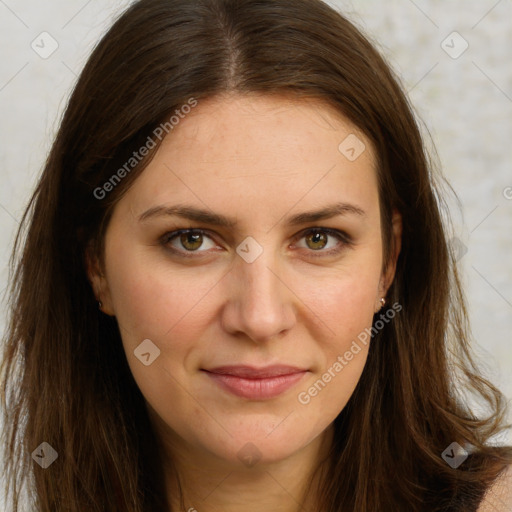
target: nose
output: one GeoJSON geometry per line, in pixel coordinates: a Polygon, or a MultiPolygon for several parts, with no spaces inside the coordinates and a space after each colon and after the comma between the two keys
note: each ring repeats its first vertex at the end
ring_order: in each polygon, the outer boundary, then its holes
{"type": "Polygon", "coordinates": [[[278,259],[270,249],[265,249],[255,260],[250,263],[237,255],[232,271],[228,274],[227,299],[222,311],[222,325],[225,331],[231,334],[240,336],[244,335],[257,343],[267,341],[274,338],[291,329],[296,320],[296,296],[286,278],[282,265],[279,264],[278,259]]]}

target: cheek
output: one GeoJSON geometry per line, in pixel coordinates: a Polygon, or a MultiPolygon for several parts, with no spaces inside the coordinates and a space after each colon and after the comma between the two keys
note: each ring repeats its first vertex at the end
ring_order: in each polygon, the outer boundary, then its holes
{"type": "Polygon", "coordinates": [[[160,262],[151,261],[141,252],[112,244],[109,261],[110,265],[109,282],[112,301],[120,330],[124,349],[131,372],[140,390],[147,400],[159,411],[166,411],[170,404],[192,415],[200,412],[197,405],[184,390],[193,364],[193,354],[197,352],[200,340],[204,339],[204,331],[214,317],[210,299],[215,295],[215,286],[222,278],[223,272],[191,272],[190,268],[182,270],[172,267],[163,257],[160,262]],[[148,338],[157,348],[159,355],[146,367],[135,354],[142,353],[138,347],[148,338]]]}
{"type": "MultiPolygon", "coordinates": [[[[201,312],[207,304],[208,292],[219,278],[206,274],[202,277],[192,277],[190,272],[169,271],[168,266],[151,264],[135,251],[130,252],[126,247],[112,245],[107,267],[111,297],[130,370],[142,394],[155,410],[165,414],[171,403],[174,410],[181,410],[185,418],[201,414],[201,407],[186,393],[188,355],[195,349],[195,340],[201,339],[200,334],[204,329],[201,312]],[[154,360],[147,366],[134,354],[143,341],[149,339],[160,351],[154,360]]],[[[173,418],[166,417],[166,422],[175,426],[182,423],[183,417],[173,418]]],[[[150,344],[150,352],[154,350],[150,344]]]]}
{"type": "Polygon", "coordinates": [[[336,279],[326,280],[324,286],[310,295],[308,305],[319,314],[322,323],[326,325],[325,336],[316,338],[316,349],[322,352],[322,364],[306,383],[300,388],[297,400],[299,404],[297,412],[303,421],[316,416],[321,423],[318,428],[327,426],[340,412],[345,406],[359,381],[365,365],[370,345],[370,337],[379,277],[378,266],[375,262],[371,264],[367,262],[356,269],[354,265],[349,272],[339,273],[336,279]]]}
{"type": "MultiPolygon", "coordinates": [[[[379,273],[377,264],[362,264],[357,266],[348,266],[343,271],[316,282],[317,286],[306,295],[307,303],[325,325],[330,344],[341,351],[351,338],[357,335],[372,323],[379,280],[379,273]]],[[[310,285],[309,280],[303,279],[310,285]]]]}
{"type": "Polygon", "coordinates": [[[131,343],[139,343],[146,338],[163,341],[167,336],[176,338],[176,334],[185,324],[189,328],[201,324],[197,316],[193,325],[188,320],[191,313],[197,312],[196,306],[220,278],[213,275],[207,274],[197,277],[188,270],[181,272],[167,263],[163,257],[157,264],[142,253],[113,243],[111,247],[110,258],[109,286],[116,317],[123,334],[131,343]]]}

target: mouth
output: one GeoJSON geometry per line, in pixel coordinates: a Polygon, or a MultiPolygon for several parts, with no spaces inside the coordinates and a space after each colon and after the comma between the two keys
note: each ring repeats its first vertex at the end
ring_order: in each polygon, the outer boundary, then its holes
{"type": "Polygon", "coordinates": [[[257,400],[271,399],[280,395],[295,385],[308,373],[307,369],[289,366],[277,365],[258,368],[247,366],[224,366],[202,371],[210,378],[216,382],[222,389],[236,396],[248,399],[257,400]]]}

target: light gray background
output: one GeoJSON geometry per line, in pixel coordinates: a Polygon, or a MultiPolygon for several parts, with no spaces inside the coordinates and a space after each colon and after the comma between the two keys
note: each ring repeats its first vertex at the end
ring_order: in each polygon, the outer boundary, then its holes
{"type": "MultiPolygon", "coordinates": [[[[373,39],[398,73],[418,114],[432,134],[444,172],[462,202],[462,214],[451,200],[456,236],[468,250],[459,261],[468,299],[476,350],[485,375],[501,388],[510,401],[512,397],[512,187],[512,130],[512,0],[444,1],[440,0],[346,1],[330,0],[330,4],[340,9],[373,39]],[[464,40],[449,35],[456,30],[469,46],[458,58],[452,58],[443,48],[453,53],[463,48],[464,40]]],[[[7,265],[15,228],[43,165],[71,89],[94,44],[108,28],[114,16],[131,2],[121,0],[0,0],[0,43],[2,50],[0,70],[0,103],[2,115],[0,122],[0,291],[6,287],[7,265]],[[47,59],[41,58],[31,47],[32,40],[40,44],[41,32],[48,32],[58,43],[58,49],[47,59]]],[[[3,305],[0,327],[3,331],[5,324],[3,305]]]]}

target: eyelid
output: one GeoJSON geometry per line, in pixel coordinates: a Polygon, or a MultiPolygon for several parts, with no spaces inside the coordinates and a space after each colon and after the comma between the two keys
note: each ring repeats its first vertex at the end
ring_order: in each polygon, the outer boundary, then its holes
{"type": "MultiPolygon", "coordinates": [[[[328,250],[317,250],[319,251],[310,250],[307,252],[312,253],[312,257],[326,257],[335,255],[347,248],[354,246],[352,237],[342,230],[318,226],[303,229],[292,238],[294,243],[309,234],[318,231],[323,232],[335,238],[341,243],[341,247],[328,250]]],[[[179,250],[169,246],[169,242],[182,234],[191,233],[198,233],[211,239],[214,240],[213,233],[206,229],[190,227],[167,232],[160,239],[160,243],[168,250],[175,254],[188,258],[200,258],[199,254],[210,252],[201,250],[191,251],[179,250]]]]}

